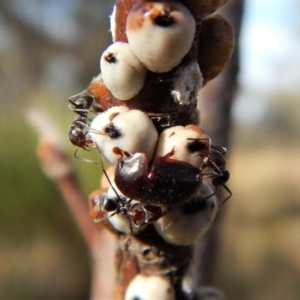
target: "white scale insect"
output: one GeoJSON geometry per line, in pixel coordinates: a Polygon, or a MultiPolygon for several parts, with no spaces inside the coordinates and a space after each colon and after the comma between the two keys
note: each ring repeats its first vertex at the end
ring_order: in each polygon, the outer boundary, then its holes
{"type": "MultiPolygon", "coordinates": [[[[163,156],[173,150],[175,160],[188,162],[198,168],[203,164],[205,155],[210,151],[210,140],[203,130],[194,125],[172,127],[166,130],[159,136],[157,144],[157,137],[155,128],[153,128],[153,136],[151,139],[149,134],[141,139],[139,135],[149,131],[149,126],[146,127],[130,126],[130,121],[134,120],[134,114],[138,115],[137,119],[145,123],[142,119],[145,118],[152,124],[151,120],[142,112],[135,110],[130,111],[124,107],[114,107],[98,115],[92,123],[90,135],[105,158],[113,164],[117,164],[119,157],[113,150],[116,147],[121,147],[134,152],[146,152],[149,158],[163,156]],[[131,139],[125,138],[130,135],[131,139]],[[154,153],[155,145],[156,145],[156,152],[154,153]]],[[[136,233],[147,225],[146,224],[154,222],[157,232],[167,241],[173,244],[186,245],[191,244],[198,238],[205,233],[210,226],[215,217],[218,207],[216,196],[208,197],[214,192],[207,182],[201,184],[199,193],[191,202],[180,204],[162,209],[158,206],[156,211],[151,215],[151,209],[155,208],[156,203],[144,205],[136,201],[127,199],[122,194],[115,184],[113,178],[109,178],[111,186],[105,198],[100,199],[100,209],[108,213],[107,217],[95,221],[100,221],[107,218],[117,230],[127,233],[136,233]],[[142,215],[142,224],[136,223],[134,213],[138,213],[142,215]],[[107,212],[103,202],[108,201],[114,208],[107,212]]]]}

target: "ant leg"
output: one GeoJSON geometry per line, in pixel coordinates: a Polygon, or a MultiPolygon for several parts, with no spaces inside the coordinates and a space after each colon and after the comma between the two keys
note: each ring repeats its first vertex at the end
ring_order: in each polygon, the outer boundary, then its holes
{"type": "Polygon", "coordinates": [[[226,201],[227,202],[232,196],[232,193],[230,189],[229,189],[225,183],[221,183],[221,184],[226,190],[229,194],[223,201],[221,205],[224,205],[226,201]]]}
{"type": "Polygon", "coordinates": [[[143,205],[142,208],[145,215],[145,224],[152,223],[158,220],[162,217],[166,215],[167,211],[161,209],[163,208],[155,206],[149,205],[143,205]]]}
{"type": "Polygon", "coordinates": [[[139,232],[139,228],[143,225],[145,224],[140,225],[136,224],[135,224],[133,220],[129,217],[127,217],[129,224],[131,233],[133,234],[137,234],[139,232]]]}
{"type": "MultiPolygon", "coordinates": [[[[74,153],[74,156],[75,158],[85,162],[95,164],[99,164],[95,161],[93,161],[88,159],[82,158],[78,156],[77,155],[77,154],[79,147],[77,147],[74,153]]],[[[84,148],[84,150],[90,151],[88,150],[84,148]]]]}
{"type": "Polygon", "coordinates": [[[120,197],[112,183],[106,171],[103,166],[103,162],[101,153],[100,152],[98,146],[97,148],[100,156],[100,160],[103,174],[104,174],[110,186],[113,190],[119,200],[121,201],[120,197]]]}
{"type": "Polygon", "coordinates": [[[101,135],[106,135],[106,134],[99,131],[90,127],[90,126],[83,122],[78,120],[74,121],[77,123],[75,124],[78,124],[85,128],[87,128],[88,131],[86,133],[90,132],[93,133],[101,135]]]}
{"type": "Polygon", "coordinates": [[[220,174],[216,173],[201,173],[201,179],[207,179],[214,178],[220,174]]]}
{"type": "Polygon", "coordinates": [[[204,198],[203,196],[199,195],[194,196],[194,197],[183,205],[183,210],[184,214],[193,214],[201,210],[205,207],[206,200],[216,193],[214,192],[213,194],[208,196],[204,198]]]}
{"type": "Polygon", "coordinates": [[[176,218],[178,219],[175,219],[169,223],[166,227],[163,228],[163,231],[166,231],[173,223],[177,222],[180,218],[176,218]]]}
{"type": "Polygon", "coordinates": [[[216,195],[216,194],[218,191],[218,186],[215,186],[215,191],[211,194],[206,197],[205,197],[203,201],[207,201],[207,200],[215,195],[216,195]]]}
{"type": "Polygon", "coordinates": [[[112,213],[112,214],[104,216],[105,217],[97,218],[101,211],[102,210],[100,210],[94,219],[94,222],[97,223],[108,219],[112,217],[116,214],[117,214],[117,211],[112,213]]]}

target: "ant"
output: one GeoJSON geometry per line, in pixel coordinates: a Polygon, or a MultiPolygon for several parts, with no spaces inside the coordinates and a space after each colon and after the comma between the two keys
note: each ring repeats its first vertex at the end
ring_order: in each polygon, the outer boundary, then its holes
{"type": "Polygon", "coordinates": [[[131,233],[136,234],[138,233],[140,228],[145,225],[156,221],[166,213],[160,207],[149,205],[143,205],[138,202],[132,203],[132,200],[123,196],[119,194],[116,194],[116,197],[113,197],[107,193],[101,193],[97,201],[100,208],[99,213],[104,212],[108,214],[107,216],[101,218],[95,217],[95,222],[100,222],[110,218],[117,214],[117,215],[121,215],[126,216],[129,222],[130,229],[131,233]]]}
{"type": "Polygon", "coordinates": [[[103,166],[101,155],[100,154],[100,159],[103,173],[109,182],[110,188],[116,196],[112,196],[108,193],[104,193],[100,194],[97,200],[95,200],[95,205],[98,205],[100,207],[99,211],[94,220],[96,222],[100,222],[108,219],[116,215],[121,215],[126,216],[129,222],[130,229],[131,233],[136,234],[138,233],[141,227],[150,223],[153,223],[166,214],[166,212],[160,207],[152,205],[144,204],[139,203],[141,202],[132,202],[133,200],[126,197],[118,193],[114,186],[112,184],[103,166]],[[108,214],[105,217],[99,218],[98,217],[102,211],[108,214]]]}
{"type": "Polygon", "coordinates": [[[211,174],[203,174],[203,178],[212,178],[212,184],[215,188],[215,192],[210,195],[205,199],[207,199],[213,196],[217,193],[220,186],[223,186],[229,194],[226,199],[222,201],[222,206],[232,195],[231,190],[227,187],[226,182],[229,180],[230,174],[228,170],[226,170],[226,161],[223,156],[227,153],[227,149],[223,147],[215,145],[211,145],[211,150],[207,154],[203,156],[204,159],[202,164],[201,169],[202,170],[207,168],[212,169],[213,173],[211,174]]]}
{"type": "MultiPolygon", "coordinates": [[[[99,135],[104,135],[110,137],[111,139],[115,139],[121,136],[120,131],[113,125],[113,119],[120,113],[116,112],[109,117],[109,124],[103,128],[102,132],[94,128],[91,128],[87,123],[86,117],[81,115],[77,116],[71,124],[69,134],[69,139],[73,145],[77,146],[75,153],[75,157],[82,160],[87,162],[96,163],[96,162],[91,161],[84,159],[79,158],[76,154],[79,148],[89,151],[87,148],[95,148],[97,142],[99,142],[94,134],[99,135]],[[86,132],[84,132],[84,128],[88,128],[86,132]],[[88,133],[92,133],[89,136],[88,133]]],[[[84,114],[86,112],[80,111],[81,114],[84,114]]],[[[98,115],[100,118],[102,116],[98,115]]]]}
{"type": "Polygon", "coordinates": [[[93,147],[95,142],[91,139],[87,137],[87,135],[88,131],[84,133],[83,129],[89,126],[85,123],[86,121],[83,117],[79,116],[71,123],[70,128],[69,135],[69,139],[73,145],[77,146],[77,147],[74,153],[74,157],[83,161],[90,163],[97,163],[97,162],[82,158],[78,157],[77,154],[78,149],[81,148],[87,151],[90,151],[86,148],[89,147],[93,147]]]}
{"type": "Polygon", "coordinates": [[[71,123],[70,128],[69,135],[69,139],[73,145],[85,149],[83,150],[87,150],[86,147],[87,147],[92,144],[93,144],[93,142],[90,138],[89,140],[86,136],[87,134],[88,133],[83,131],[84,128],[87,127],[86,121],[84,118],[84,117],[79,116],[75,118],[75,120],[71,123]]]}
{"type": "Polygon", "coordinates": [[[101,107],[98,107],[93,94],[88,89],[82,92],[73,96],[68,99],[69,103],[69,108],[78,115],[70,125],[69,135],[69,139],[73,145],[77,146],[74,155],[77,159],[83,160],[92,163],[96,163],[96,162],[80,158],[77,155],[78,147],[88,151],[87,147],[92,147],[94,144],[93,140],[87,137],[87,132],[84,132],[84,128],[89,128],[88,124],[88,114],[92,105],[96,113],[102,111],[101,107]]]}
{"type": "Polygon", "coordinates": [[[223,200],[222,205],[232,196],[231,190],[227,187],[226,182],[229,180],[230,174],[228,170],[226,170],[226,161],[223,156],[226,154],[227,150],[225,147],[220,146],[211,144],[210,139],[208,139],[208,145],[203,145],[201,150],[201,143],[200,139],[189,139],[195,143],[196,147],[194,146],[195,150],[199,153],[196,155],[204,158],[201,167],[200,165],[200,170],[208,169],[212,169],[212,173],[202,173],[202,179],[208,178],[212,178],[212,184],[216,191],[204,199],[205,200],[213,196],[217,193],[219,186],[223,186],[229,194],[229,196],[223,200]]]}
{"type": "Polygon", "coordinates": [[[229,180],[230,174],[228,170],[223,170],[221,174],[215,174],[213,178],[212,179],[212,184],[215,188],[215,192],[207,197],[211,197],[214,195],[218,192],[218,188],[219,186],[223,186],[229,194],[222,202],[222,205],[228,200],[231,198],[232,194],[231,190],[227,187],[226,182],[229,180]]]}

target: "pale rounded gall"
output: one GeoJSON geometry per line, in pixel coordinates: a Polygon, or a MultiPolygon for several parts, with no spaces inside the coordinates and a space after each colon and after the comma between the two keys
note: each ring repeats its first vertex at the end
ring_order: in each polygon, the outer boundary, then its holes
{"type": "Polygon", "coordinates": [[[115,97],[120,100],[128,100],[132,98],[138,94],[143,87],[146,79],[147,70],[141,62],[137,58],[133,53],[128,43],[116,42],[107,48],[102,55],[100,61],[100,65],[103,81],[106,86],[112,94],[115,97]]]}
{"type": "Polygon", "coordinates": [[[205,202],[201,203],[204,199],[214,193],[214,189],[205,181],[203,181],[199,194],[197,196],[199,200],[194,200],[194,212],[193,209],[193,205],[190,205],[191,209],[187,211],[186,206],[192,203],[187,203],[170,207],[167,214],[154,223],[156,229],[163,239],[172,244],[177,245],[189,245],[193,243],[202,236],[211,226],[216,216],[219,206],[218,201],[216,196],[209,197],[205,202]]]}
{"type": "Polygon", "coordinates": [[[124,300],[137,300],[135,299],[144,300],[152,300],[156,299],[163,300],[175,300],[175,294],[173,286],[165,279],[161,277],[156,276],[152,276],[136,275],[130,283],[126,291],[124,300]]]}
{"type": "MultiPolygon", "coordinates": [[[[125,215],[127,214],[122,214],[119,212],[116,213],[112,212],[111,214],[112,216],[108,218],[108,219],[114,228],[120,232],[128,234],[132,233],[133,230],[138,231],[144,230],[145,229],[147,225],[146,224],[142,226],[137,227],[134,223],[133,220],[130,220],[130,216],[125,215]]],[[[107,192],[107,195],[117,202],[118,203],[119,201],[119,206],[121,207],[122,205],[120,197],[122,197],[123,196],[112,180],[111,178],[111,182],[113,182],[113,187],[110,187],[107,192]]],[[[137,202],[133,200],[129,205],[132,204],[137,203],[137,202]]],[[[125,209],[129,209],[129,206],[125,208],[125,209]]],[[[124,203],[122,207],[125,207],[124,203]]]]}
{"type": "Polygon", "coordinates": [[[126,27],[126,32],[129,44],[135,54],[138,58],[150,71],[160,73],[167,72],[171,70],[180,63],[183,58],[189,51],[193,42],[196,28],[195,20],[190,11],[183,5],[177,2],[166,3],[154,2],[143,2],[133,6],[128,15],[126,27]]]}
{"type": "Polygon", "coordinates": [[[177,126],[171,127],[163,131],[159,137],[156,148],[155,157],[162,157],[171,153],[170,158],[189,163],[197,168],[200,168],[203,162],[203,156],[209,152],[211,143],[210,139],[205,133],[202,129],[195,125],[189,125],[185,127],[183,126],[177,126]]]}
{"type": "Polygon", "coordinates": [[[113,149],[116,147],[131,153],[144,153],[150,161],[154,153],[155,148],[158,136],[158,134],[150,118],[144,113],[138,110],[129,110],[128,108],[121,106],[116,107],[113,107],[104,112],[97,115],[91,123],[89,136],[95,143],[99,151],[111,164],[116,165],[121,157],[120,154],[115,153],[113,149]]]}

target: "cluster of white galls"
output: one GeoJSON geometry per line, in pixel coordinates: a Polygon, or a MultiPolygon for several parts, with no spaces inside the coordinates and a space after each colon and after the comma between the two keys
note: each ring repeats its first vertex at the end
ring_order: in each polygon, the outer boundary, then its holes
{"type": "MultiPolygon", "coordinates": [[[[144,86],[148,72],[161,73],[168,72],[178,66],[191,47],[194,39],[196,27],[195,20],[189,9],[179,2],[144,2],[133,6],[127,17],[126,34],[129,43],[116,41],[115,26],[115,9],[111,19],[111,27],[114,43],[105,50],[100,59],[101,76],[104,84],[115,98],[124,101],[129,100],[138,95],[144,86]],[[168,5],[168,15],[161,14],[168,5]]],[[[169,155],[172,159],[188,163],[199,169],[203,163],[203,156],[189,150],[188,143],[193,140],[202,140],[207,137],[201,129],[194,125],[172,127],[165,130],[159,135],[151,119],[143,112],[139,110],[130,110],[124,106],[116,106],[98,114],[90,125],[89,138],[94,141],[99,151],[107,161],[116,166],[121,160],[120,152],[114,150],[118,148],[131,154],[138,153],[144,153],[150,162],[157,158],[169,155]]],[[[205,205],[193,213],[187,213],[183,210],[185,203],[162,208],[167,212],[153,224],[160,236],[169,243],[177,245],[190,245],[203,235],[213,222],[219,207],[216,196],[208,197],[214,193],[214,189],[204,180],[197,195],[205,199],[205,205]]],[[[160,277],[137,275],[130,284],[125,295],[125,300],[140,299],[175,299],[173,287],[168,281],[160,277]]],[[[185,66],[178,68],[173,84],[173,88],[170,92],[175,101],[183,105],[187,103],[191,93],[196,95],[202,86],[202,77],[198,63],[194,61],[185,66]]],[[[107,218],[116,230],[126,233],[131,233],[132,229],[127,216],[115,213],[107,218]]],[[[112,185],[106,194],[117,200],[121,193],[114,182],[114,178],[109,178],[112,185]]],[[[143,230],[147,224],[138,229],[143,230]]],[[[210,139],[207,144],[210,148],[210,139]]]]}
{"type": "MultiPolygon", "coordinates": [[[[105,158],[109,162],[113,165],[117,165],[121,158],[119,153],[115,153],[114,148],[123,149],[130,153],[145,153],[149,161],[158,157],[164,157],[173,151],[171,158],[175,160],[187,162],[197,168],[200,168],[203,162],[203,157],[194,153],[189,151],[187,145],[192,140],[201,140],[207,137],[200,128],[194,125],[171,127],[162,132],[159,136],[150,118],[144,113],[138,110],[129,110],[128,108],[117,106],[97,115],[91,124],[91,130],[90,135],[100,152],[105,158]],[[117,138],[111,138],[107,132],[107,128],[112,128],[117,134],[117,138]]],[[[204,207],[193,214],[186,214],[183,209],[184,204],[164,208],[168,211],[165,216],[161,217],[154,225],[158,233],[169,243],[180,245],[187,245],[191,244],[201,236],[209,228],[215,217],[218,207],[217,198],[214,196],[207,199],[204,207]]],[[[115,229],[129,234],[132,230],[126,216],[117,214],[109,218],[115,229]]],[[[108,195],[116,199],[122,194],[114,183],[114,178],[109,178],[113,185],[108,191],[108,195]]],[[[213,189],[204,181],[201,186],[200,192],[204,199],[213,193],[213,189]]]]}
{"type": "MultiPolygon", "coordinates": [[[[102,78],[105,85],[109,89],[113,96],[120,100],[130,100],[140,92],[144,85],[147,75],[148,70],[157,73],[164,73],[170,71],[179,64],[190,49],[194,38],[196,26],[194,18],[188,8],[180,3],[147,2],[133,6],[127,17],[126,32],[128,43],[115,41],[115,12],[111,18],[112,30],[114,43],[105,50],[101,57],[100,64],[102,78]]],[[[201,87],[202,81],[202,77],[199,66],[196,62],[187,67],[189,75],[187,77],[183,69],[178,72],[178,78],[174,83],[174,90],[172,94],[177,101],[182,104],[186,104],[187,100],[186,93],[192,91],[196,94],[201,87]]]]}
{"type": "MultiPolygon", "coordinates": [[[[114,97],[124,101],[129,100],[138,94],[143,87],[149,70],[156,73],[162,73],[170,71],[179,64],[190,49],[194,39],[196,25],[195,20],[188,8],[180,3],[144,2],[142,4],[134,5],[128,15],[127,19],[126,32],[128,43],[115,41],[114,12],[111,18],[111,25],[114,43],[105,50],[100,59],[101,75],[104,83],[114,97]],[[164,17],[162,13],[168,5],[168,15],[164,17]]],[[[158,157],[162,157],[172,152],[171,158],[189,163],[199,169],[204,158],[188,150],[187,143],[192,140],[203,139],[205,135],[201,129],[194,125],[172,127],[164,130],[159,137],[156,129],[148,115],[139,110],[130,110],[123,106],[116,106],[98,114],[92,122],[89,136],[95,143],[99,151],[107,161],[116,166],[120,161],[120,154],[113,150],[118,148],[132,154],[137,153],[144,153],[150,161],[158,157]]],[[[214,191],[208,183],[202,182],[200,192],[203,198],[208,198],[204,207],[193,214],[186,214],[183,209],[183,204],[164,208],[167,213],[154,223],[156,230],[167,242],[178,245],[188,245],[193,243],[209,228],[215,217],[218,209],[218,203],[215,196],[209,197],[214,191]]],[[[179,80],[174,83],[175,89],[171,93],[177,101],[184,102],[191,90],[199,91],[202,78],[198,63],[193,62],[182,69],[178,69],[179,80]]],[[[115,214],[109,220],[117,230],[127,233],[131,233],[131,228],[126,216],[115,214]]],[[[109,178],[113,185],[108,191],[108,195],[117,198],[116,192],[121,194],[114,182],[113,178],[109,178]]]]}

